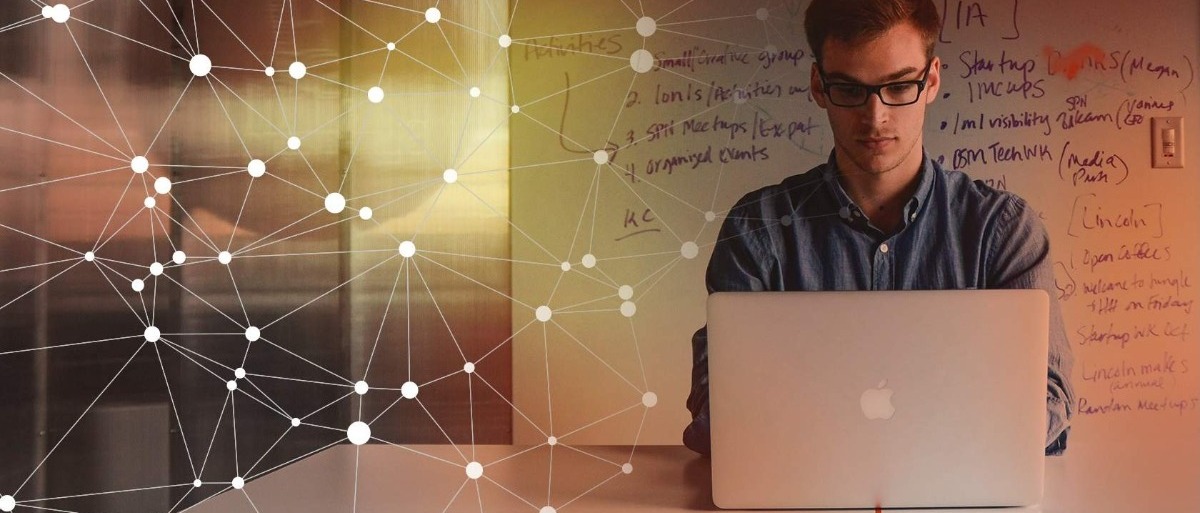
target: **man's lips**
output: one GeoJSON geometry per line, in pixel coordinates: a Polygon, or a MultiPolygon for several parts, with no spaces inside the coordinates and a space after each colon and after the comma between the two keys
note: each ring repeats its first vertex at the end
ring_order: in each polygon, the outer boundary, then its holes
{"type": "Polygon", "coordinates": [[[895,138],[887,137],[870,137],[866,138],[862,138],[858,139],[859,143],[866,147],[866,148],[875,150],[884,148],[891,142],[895,141],[895,138]]]}

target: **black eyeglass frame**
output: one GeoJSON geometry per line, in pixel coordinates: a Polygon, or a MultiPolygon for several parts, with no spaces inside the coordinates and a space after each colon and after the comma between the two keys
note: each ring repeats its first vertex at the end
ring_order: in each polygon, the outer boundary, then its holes
{"type": "Polygon", "coordinates": [[[898,81],[875,85],[871,85],[840,82],[829,83],[821,64],[817,65],[818,74],[822,84],[822,90],[826,97],[833,105],[848,108],[854,108],[863,106],[868,102],[871,95],[876,95],[885,106],[905,106],[915,104],[920,100],[929,79],[929,73],[932,67],[933,59],[929,59],[921,79],[916,80],[898,81]],[[863,97],[863,101],[856,104],[841,104],[834,101],[830,91],[834,86],[847,86],[860,88],[868,92],[863,97]],[[905,103],[891,103],[881,94],[884,88],[903,85],[914,85],[918,87],[918,92],[912,101],[905,103]]]}

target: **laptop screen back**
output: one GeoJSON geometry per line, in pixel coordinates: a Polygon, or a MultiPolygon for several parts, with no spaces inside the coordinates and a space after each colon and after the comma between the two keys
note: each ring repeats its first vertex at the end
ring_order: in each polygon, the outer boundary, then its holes
{"type": "Polygon", "coordinates": [[[1042,493],[1047,367],[1048,296],[1041,290],[973,290],[961,291],[782,292],[718,293],[709,296],[708,318],[713,500],[721,508],[992,507],[1030,505],[1039,501],[1042,493]]]}

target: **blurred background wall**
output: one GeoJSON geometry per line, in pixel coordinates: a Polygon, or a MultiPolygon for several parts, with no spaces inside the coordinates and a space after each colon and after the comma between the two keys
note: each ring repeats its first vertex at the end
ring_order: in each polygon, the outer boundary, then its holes
{"type": "Polygon", "coordinates": [[[93,511],[162,511],[186,505],[223,488],[161,487],[164,483],[219,482],[260,473],[334,443],[344,442],[350,420],[370,421],[376,443],[508,443],[511,439],[508,301],[462,275],[502,292],[510,289],[508,264],[472,255],[508,255],[507,138],[508,97],[506,65],[494,36],[508,12],[505,2],[472,2],[442,8],[453,24],[431,24],[416,3],[175,1],[78,3],[64,24],[43,16],[37,2],[0,3],[0,271],[0,454],[0,490],[21,497],[52,497],[155,486],[156,490],[46,502],[46,506],[93,511]],[[422,384],[419,401],[399,402],[404,382],[422,384]],[[469,384],[462,366],[470,360],[490,385],[469,384]],[[405,259],[397,250],[404,239],[419,245],[420,255],[405,259]],[[336,214],[325,206],[330,194],[340,194],[348,207],[336,214]],[[447,168],[463,173],[455,185],[442,179],[447,168]],[[141,334],[151,325],[162,335],[154,344],[141,334]],[[293,62],[305,64],[301,79],[288,74],[293,62]],[[134,171],[136,156],[145,156],[149,169],[134,171]],[[360,397],[353,388],[362,379],[371,391],[360,397]],[[381,101],[367,93],[373,87],[386,91],[381,101]],[[197,74],[200,54],[212,67],[197,74]],[[488,91],[473,98],[472,86],[488,91]]]}

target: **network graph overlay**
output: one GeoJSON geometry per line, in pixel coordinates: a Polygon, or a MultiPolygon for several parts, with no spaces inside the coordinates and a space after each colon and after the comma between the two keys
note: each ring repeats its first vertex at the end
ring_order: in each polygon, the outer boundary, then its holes
{"type": "MultiPolygon", "coordinates": [[[[710,134],[734,159],[717,158],[703,179],[648,171],[646,147],[692,121],[722,113],[735,123],[749,123],[759,102],[788,99],[761,87],[765,80],[806,81],[806,66],[766,65],[795,42],[780,25],[785,5],[731,6],[710,2],[600,1],[556,33],[557,19],[541,19],[549,2],[433,2],[286,0],[245,3],[210,0],[95,0],[58,4],[27,0],[6,8],[0,38],[28,54],[0,62],[0,144],[13,149],[0,179],[0,209],[0,314],[10,323],[44,326],[2,340],[0,365],[45,367],[60,354],[82,362],[96,355],[104,379],[77,381],[61,371],[42,389],[70,389],[87,400],[56,406],[34,458],[1,462],[6,473],[25,476],[0,492],[0,511],[87,511],[92,499],[170,491],[172,512],[231,490],[255,505],[255,479],[337,444],[387,444],[421,455],[428,466],[459,467],[462,481],[445,489],[446,509],[489,510],[481,489],[493,486],[534,511],[549,513],[575,506],[608,482],[636,474],[636,448],[647,420],[661,410],[638,328],[659,314],[653,294],[663,281],[701,279],[678,271],[681,263],[703,259],[731,197],[721,179],[754,153],[735,149],[743,133],[710,134]],[[72,460],[74,441],[112,395],[133,390],[167,398],[171,447],[191,479],[46,495],[36,485],[72,460]],[[717,88],[695,68],[661,66],[693,54],[697,44],[740,64],[724,95],[699,106],[683,103],[669,120],[648,131],[636,92],[657,72],[676,85],[717,88]],[[476,455],[477,433],[504,433],[483,403],[512,410],[510,421],[545,439],[521,455],[549,459],[544,494],[524,495],[488,470],[521,463],[517,457],[485,462],[476,455]],[[560,180],[564,169],[572,176],[548,203],[565,202],[572,214],[545,216],[532,225],[509,218],[508,180],[517,175],[560,180]],[[653,241],[633,249],[603,241],[622,237],[604,214],[615,200],[633,204],[653,241]],[[585,388],[596,375],[607,375],[604,406],[567,417],[555,416],[555,390],[585,388]],[[568,451],[607,471],[582,490],[555,488],[554,452],[568,451]],[[510,136],[517,123],[563,149],[541,161],[510,167],[510,136]],[[33,318],[70,300],[104,307],[115,314],[55,329],[33,318]],[[629,459],[613,462],[571,439],[606,428],[628,431],[629,459]],[[505,350],[531,338],[542,346],[538,373],[510,379],[505,350]],[[528,76],[542,53],[595,71],[574,81],[528,76]],[[570,346],[593,372],[582,376],[550,372],[557,346],[570,346]],[[537,408],[514,404],[506,384],[526,378],[545,382],[537,408]],[[517,298],[507,282],[509,268],[533,269],[548,286],[517,298]],[[453,447],[456,459],[420,453],[405,425],[453,447]],[[585,127],[570,128],[563,102],[593,96],[585,127]],[[607,34],[623,37],[618,50],[551,42],[607,34]],[[536,248],[536,257],[514,257],[507,243],[510,233],[516,244],[536,248]],[[338,306],[362,306],[345,325],[338,306]],[[413,353],[430,339],[442,344],[431,352],[413,353]],[[594,90],[611,79],[629,88],[594,90]],[[621,326],[600,334],[584,326],[621,326]],[[85,288],[102,294],[70,297],[85,288]]],[[[20,373],[0,373],[0,387],[19,387],[20,373]]],[[[795,152],[813,152],[792,138],[782,139],[795,152]]]]}

